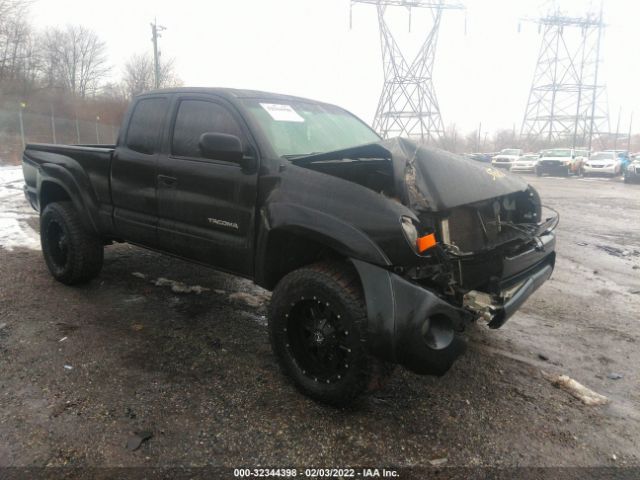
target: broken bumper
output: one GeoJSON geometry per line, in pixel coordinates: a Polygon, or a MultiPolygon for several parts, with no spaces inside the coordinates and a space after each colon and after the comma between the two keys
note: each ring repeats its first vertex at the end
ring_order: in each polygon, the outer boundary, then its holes
{"type": "Polygon", "coordinates": [[[447,372],[457,358],[464,352],[466,345],[459,335],[469,323],[478,318],[485,318],[490,328],[500,328],[520,307],[552,274],[555,261],[555,236],[551,231],[539,237],[540,243],[535,247],[514,257],[503,259],[503,276],[498,285],[498,292],[493,294],[471,291],[465,297],[464,308],[457,307],[445,301],[433,292],[401,277],[384,268],[357,260],[351,259],[359,274],[364,291],[368,317],[367,332],[367,342],[370,353],[387,361],[398,363],[419,374],[442,375],[447,372]]]}
{"type": "Polygon", "coordinates": [[[555,234],[550,231],[539,236],[537,245],[518,255],[511,257],[507,257],[502,260],[502,277],[492,292],[477,291],[473,290],[465,295],[463,301],[464,307],[474,312],[477,317],[485,318],[490,328],[500,328],[543,283],[551,277],[555,263],[555,234]]]}
{"type": "Polygon", "coordinates": [[[483,292],[472,291],[466,294],[464,298],[465,306],[487,321],[489,327],[493,329],[500,328],[522,305],[544,282],[549,279],[553,271],[554,266],[553,261],[553,254],[550,258],[542,262],[526,274],[524,278],[519,280],[516,285],[503,290],[498,298],[483,292]]]}
{"type": "Polygon", "coordinates": [[[465,325],[473,321],[474,317],[470,312],[453,306],[439,298],[436,294],[409,281],[383,268],[357,260],[352,260],[360,276],[365,294],[368,318],[367,339],[369,352],[387,361],[398,363],[419,374],[443,375],[464,351],[466,346],[457,333],[463,330],[465,325]]]}

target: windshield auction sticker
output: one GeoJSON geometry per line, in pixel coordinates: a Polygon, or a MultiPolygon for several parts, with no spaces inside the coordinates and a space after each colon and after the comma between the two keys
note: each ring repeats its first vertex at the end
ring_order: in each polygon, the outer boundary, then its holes
{"type": "Polygon", "coordinates": [[[285,104],[281,104],[259,103],[269,114],[273,119],[277,121],[300,122],[304,122],[304,118],[299,115],[290,105],[285,104]]]}

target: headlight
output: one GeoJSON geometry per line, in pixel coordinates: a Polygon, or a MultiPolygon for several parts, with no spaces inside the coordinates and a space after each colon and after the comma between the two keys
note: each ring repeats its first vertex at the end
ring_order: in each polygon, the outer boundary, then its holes
{"type": "Polygon", "coordinates": [[[404,235],[407,240],[413,249],[417,251],[417,245],[418,233],[416,228],[411,218],[404,216],[401,219],[401,223],[404,235]]]}
{"type": "Polygon", "coordinates": [[[401,219],[401,224],[405,237],[415,252],[421,254],[430,249],[436,246],[437,243],[436,238],[434,233],[432,233],[419,237],[418,232],[411,218],[404,216],[401,219]]]}

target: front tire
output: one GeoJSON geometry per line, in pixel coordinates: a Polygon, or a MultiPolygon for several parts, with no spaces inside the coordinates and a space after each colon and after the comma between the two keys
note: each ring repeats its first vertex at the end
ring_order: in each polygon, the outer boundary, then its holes
{"type": "Polygon", "coordinates": [[[71,202],[55,202],[47,205],[40,218],[40,233],[43,255],[48,268],[54,278],[64,284],[71,285],[87,282],[97,276],[102,268],[104,248],[102,241],[96,236],[87,231],[71,202]]]}
{"type": "Polygon", "coordinates": [[[318,401],[337,406],[343,406],[350,403],[367,390],[379,387],[392,371],[387,364],[370,356],[366,349],[366,311],[363,294],[356,272],[350,265],[338,263],[334,264],[318,263],[289,273],[278,283],[271,300],[269,326],[270,338],[273,350],[283,371],[304,394],[318,401]]]}

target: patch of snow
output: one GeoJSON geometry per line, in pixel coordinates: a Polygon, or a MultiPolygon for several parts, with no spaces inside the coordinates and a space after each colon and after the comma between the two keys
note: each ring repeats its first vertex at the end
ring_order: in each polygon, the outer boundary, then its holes
{"type": "Polygon", "coordinates": [[[270,299],[270,295],[267,293],[260,293],[254,294],[243,292],[236,292],[229,295],[229,300],[235,301],[240,301],[244,303],[250,307],[258,307],[260,306],[270,299]]]}
{"type": "Polygon", "coordinates": [[[28,220],[37,219],[37,213],[30,206],[24,195],[23,188],[24,182],[22,168],[18,166],[0,166],[0,247],[10,251],[20,247],[36,250],[40,250],[40,242],[38,233],[29,225],[28,220]]]}
{"type": "MultiPolygon", "coordinates": [[[[169,286],[174,293],[193,293],[200,294],[203,292],[208,291],[211,289],[197,285],[188,285],[182,282],[177,281],[169,279],[160,276],[157,280],[151,279],[148,281],[155,286],[169,286]]],[[[138,278],[145,280],[147,279],[147,275],[143,273],[139,272],[132,272],[132,275],[138,278]]]]}
{"type": "Polygon", "coordinates": [[[191,286],[184,283],[172,280],[162,277],[161,277],[156,280],[151,282],[157,286],[169,286],[174,293],[193,293],[200,294],[205,291],[209,291],[211,289],[196,285],[191,286]]]}

